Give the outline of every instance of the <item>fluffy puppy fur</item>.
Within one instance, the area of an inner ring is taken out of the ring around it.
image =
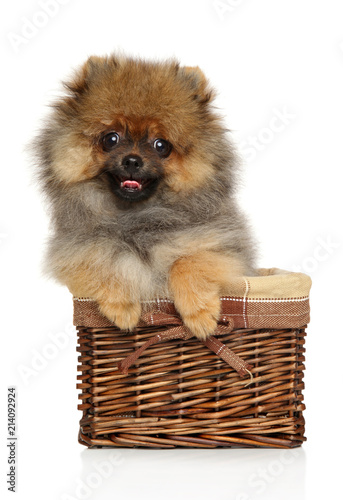
[[[253,274],[254,260],[254,246],[244,217],[239,210],[234,199],[237,164],[234,149],[219,118],[211,105],[214,94],[200,68],[180,67],[176,61],[156,62],[112,56],[108,57],[90,57],[65,86],[67,93],[54,104],[53,112],[35,143],[39,164],[39,179],[50,202],[53,231],[49,244],[46,261],[47,271],[75,295],[97,299],[101,312],[123,330],[135,328],[141,314],[141,303],[157,297],[168,297],[172,299],[184,322],[196,336],[203,339],[214,332],[220,312],[220,296],[230,290],[230,284],[239,276]]]

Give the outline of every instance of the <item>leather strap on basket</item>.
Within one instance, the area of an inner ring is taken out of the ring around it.
[[[141,347],[118,363],[118,369],[122,374],[127,374],[129,369],[137,360],[146,349],[152,345],[174,339],[188,340],[195,335],[184,325],[179,317],[172,315],[163,313],[160,311],[153,311],[143,315],[142,320],[149,325],[163,325],[172,323],[174,326],[165,331],[160,333],[146,341]],[[212,335],[205,340],[201,342],[205,345],[220,358],[234,368],[242,378],[248,374],[252,377],[250,370],[253,367],[243,360],[217,338]],[[214,333],[216,335],[222,335],[230,333],[234,327],[234,322],[230,317],[226,323],[218,325]]]

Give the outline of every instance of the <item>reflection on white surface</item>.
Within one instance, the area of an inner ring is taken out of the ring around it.
[[[200,450],[194,449],[156,450],[134,449],[85,449],[81,454],[82,469],[80,477],[76,477],[71,490],[62,495],[62,500],[71,500],[77,498],[115,498],[125,492],[125,496],[137,495],[141,498],[157,499],[182,498],[237,500],[264,499],[262,500],[305,499],[305,470],[306,456],[302,447],[290,450],[270,449],[230,449]]]

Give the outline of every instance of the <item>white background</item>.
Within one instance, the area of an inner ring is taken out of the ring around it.
[[[342,460],[336,454],[342,445],[342,332],[341,323],[342,183],[343,4],[338,0],[221,0],[143,0],[63,0],[1,2],[0,15],[2,29],[1,86],[1,188],[0,237],[2,330],[0,416],[1,420],[0,463],[1,494],[7,498],[6,474],[8,470],[6,441],[7,387],[15,384],[18,394],[17,499],[55,500],[137,498],[248,500],[253,499],[306,499],[337,496],[341,490]],[[76,380],[76,335],[72,328],[72,300],[67,290],[41,277],[40,264],[49,223],[40,196],[32,180],[32,167],[25,148],[38,130],[47,111],[47,104],[59,93],[59,82],[89,55],[109,53],[117,49],[145,57],[176,57],[185,65],[200,65],[220,94],[217,103],[244,157],[244,173],[240,198],[260,243],[260,266],[306,271],[314,279],[311,295],[311,322],[308,328],[305,391],[307,444],[291,453],[278,450],[88,450],[77,443],[78,423]],[[50,3],[49,15],[41,5]]]

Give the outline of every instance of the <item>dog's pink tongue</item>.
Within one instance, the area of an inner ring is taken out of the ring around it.
[[[134,180],[127,180],[122,183],[122,187],[130,189],[139,189],[141,188],[141,184],[138,182]]]

